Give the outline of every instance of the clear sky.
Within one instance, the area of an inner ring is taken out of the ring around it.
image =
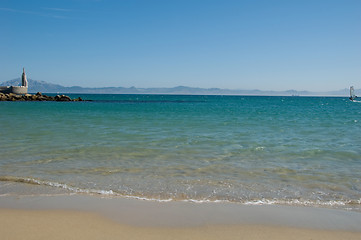
[[[23,66],[27,69],[28,78],[69,86],[98,87],[112,86],[132,87],[167,87],[184,86],[210,88],[278,90],[338,90],[354,85],[356,89],[361,87],[361,0],[167,0],[0,0],[0,82],[20,77]]]

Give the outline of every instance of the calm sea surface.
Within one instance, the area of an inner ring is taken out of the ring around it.
[[[127,197],[166,201],[176,200],[197,201],[227,201],[245,204],[279,204],[325,206],[361,211],[361,103],[351,102],[346,98],[316,97],[266,97],[244,96],[181,96],[159,95],[71,95],[93,100],[89,102],[0,102],[1,119],[0,124],[0,195],[81,194],[98,194],[110,197]]]

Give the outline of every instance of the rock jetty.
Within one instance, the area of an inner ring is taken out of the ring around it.
[[[84,100],[80,98],[72,99],[69,96],[63,95],[49,96],[45,95],[40,92],[39,92],[35,94],[28,94],[20,95],[12,93],[8,93],[6,94],[4,93],[0,93],[0,101],[57,101],[61,102],[80,101],[84,101]]]

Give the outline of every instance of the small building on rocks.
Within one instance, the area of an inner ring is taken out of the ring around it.
[[[25,72],[25,70],[23,67],[22,79],[21,86],[0,86],[0,93],[9,94],[9,93],[20,94],[27,94],[28,90],[28,83]]]

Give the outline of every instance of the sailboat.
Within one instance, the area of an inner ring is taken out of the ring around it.
[[[352,85],[350,88],[350,97],[349,98],[351,101],[355,101],[358,97],[354,94],[354,88]]]

